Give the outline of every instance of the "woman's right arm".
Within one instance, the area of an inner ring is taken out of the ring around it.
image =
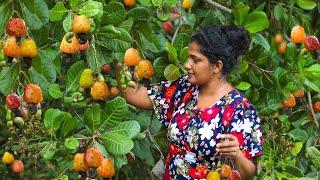
[[[146,87],[140,87],[132,88],[134,87],[129,87],[126,89],[121,89],[121,96],[125,98],[128,103],[138,108],[143,109],[152,109],[153,105],[151,100],[148,95]]]

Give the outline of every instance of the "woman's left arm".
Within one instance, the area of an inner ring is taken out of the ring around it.
[[[219,142],[216,147],[216,151],[220,153],[221,157],[222,156],[228,157],[232,159],[234,164],[237,168],[241,176],[242,180],[252,179],[254,176],[256,172],[256,166],[254,162],[245,157],[245,156],[240,149],[239,143],[237,137],[236,137],[231,134],[222,134],[220,138],[224,141]]]

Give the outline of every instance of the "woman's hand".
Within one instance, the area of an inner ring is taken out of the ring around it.
[[[216,145],[216,151],[220,153],[223,156],[229,157],[230,158],[235,159],[239,158],[242,154],[242,152],[240,149],[238,140],[234,135],[230,134],[223,134],[220,136],[221,142]]]
[[[120,72],[122,68],[121,65],[116,62],[115,65],[116,77],[119,89],[120,89],[121,96],[126,99],[127,103],[131,104],[132,105],[141,109],[152,109],[153,106],[151,101],[149,97],[147,92],[147,88],[143,87],[128,87],[125,89],[122,88],[120,84],[121,84],[120,79]]]

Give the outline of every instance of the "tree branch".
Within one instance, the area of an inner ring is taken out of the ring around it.
[[[313,121],[316,125],[318,129],[319,128],[319,124],[315,115],[315,114],[312,103],[311,96],[310,92],[307,92],[308,102],[311,114],[312,114]]]
[[[252,63],[248,62],[249,65],[255,68],[263,73],[263,74],[267,79],[270,83],[274,85],[274,82],[272,81],[268,75],[269,73],[273,73],[275,71],[271,71],[263,69],[256,65]]]
[[[206,3],[213,8],[217,8],[221,10],[225,11],[231,14],[232,12],[232,10],[222,5],[211,0],[204,0],[205,4]]]

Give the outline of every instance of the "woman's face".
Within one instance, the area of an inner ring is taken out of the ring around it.
[[[214,71],[215,67],[210,63],[208,58],[202,54],[199,50],[200,48],[197,42],[191,42],[189,45],[188,49],[188,53],[189,57],[187,61],[184,65],[188,73],[188,79],[189,83],[197,85],[201,85],[206,83],[211,80],[214,73]]]

